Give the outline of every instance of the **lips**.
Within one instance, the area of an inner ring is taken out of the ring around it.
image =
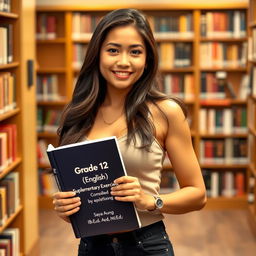
[[[125,79],[129,78],[132,73],[133,72],[121,71],[113,71],[113,73],[117,78],[121,79]]]

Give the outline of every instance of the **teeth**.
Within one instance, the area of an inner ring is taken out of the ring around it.
[[[129,74],[129,72],[125,72],[117,71],[115,72],[117,75],[124,76],[128,76]]]

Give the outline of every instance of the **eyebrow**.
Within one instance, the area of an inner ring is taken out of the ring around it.
[[[107,43],[106,46],[111,46],[120,47],[123,45],[116,43],[115,43],[109,42],[111,43]],[[144,46],[140,44],[133,44],[129,46],[129,48],[133,48],[140,47],[144,49]]]

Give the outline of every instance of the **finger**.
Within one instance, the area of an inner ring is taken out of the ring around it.
[[[137,201],[139,197],[137,196],[126,196],[122,197],[118,196],[113,197],[116,198],[114,199],[118,201],[129,202],[136,202]]]
[[[132,182],[137,181],[139,180],[135,177],[131,176],[124,176],[120,177],[114,180],[114,183],[119,184],[124,183],[128,183]]]
[[[111,188],[111,191],[117,191],[122,190],[133,189],[140,188],[140,184],[136,182],[131,182],[133,183],[126,183],[115,186]]]
[[[67,191],[69,192],[57,192],[53,194],[53,198],[56,199],[60,199],[64,198],[73,197],[77,194],[76,193],[71,191]]]
[[[62,206],[55,206],[55,207],[54,209],[59,212],[63,212],[61,213],[67,212],[71,210],[80,206],[81,205],[81,201],[78,202],[73,204]]]
[[[53,204],[56,206],[63,206],[73,204],[79,202],[81,200],[80,197],[72,197],[74,198],[60,199],[55,199],[53,200]]]
[[[79,211],[80,209],[80,207],[77,207],[69,211],[62,213],[63,212],[58,212],[58,216],[63,217],[67,217]]]
[[[111,195],[118,196],[135,196],[140,194],[140,190],[138,189],[128,189],[130,190],[115,191],[111,191]]]

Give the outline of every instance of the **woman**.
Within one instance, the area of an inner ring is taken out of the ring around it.
[[[113,187],[111,193],[117,201],[133,202],[137,208],[142,225],[141,229],[121,233],[81,238],[78,255],[174,255],[173,249],[162,221],[164,214],[180,214],[201,209],[206,203],[205,188],[199,165],[192,146],[190,132],[186,118],[184,105],[179,100],[169,97],[158,90],[157,74],[158,66],[158,60],[156,44],[151,30],[147,21],[141,12],[133,9],[120,9],[109,13],[100,22],[96,29],[88,46],[87,53],[76,84],[72,99],[63,112],[62,120],[58,132],[60,139],[60,146],[80,141],[112,136],[117,137],[128,175],[115,180],[117,186]],[[69,222],[69,216],[79,211],[80,199],[72,192],[59,192],[54,194],[53,201],[57,214],[64,220]],[[167,194],[159,195],[160,175],[166,152],[167,152],[180,186],[180,190]]]

